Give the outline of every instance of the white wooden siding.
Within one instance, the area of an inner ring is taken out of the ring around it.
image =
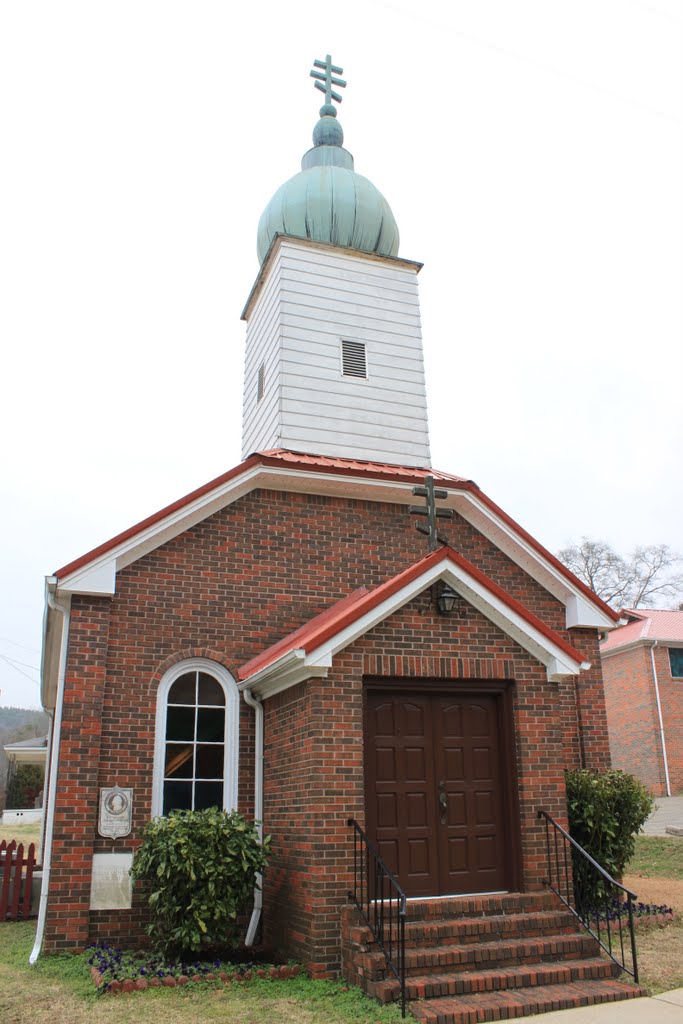
[[[318,453],[428,466],[430,462],[426,399],[416,266],[317,246],[284,238],[276,252],[266,280],[248,315],[243,427],[243,454],[276,446]],[[361,342],[366,346],[368,379],[344,377],[341,371],[341,340]],[[256,400],[258,367],[265,363],[265,395],[260,404]]]

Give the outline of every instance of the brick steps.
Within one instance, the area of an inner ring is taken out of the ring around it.
[[[474,918],[449,918],[430,921],[417,921],[407,920],[405,929],[406,947],[476,943],[498,939],[531,938],[549,934],[576,933],[575,918],[569,913],[555,909],[525,914],[497,915]],[[353,930],[352,940],[360,944],[372,943],[372,935],[369,927],[359,926]]]
[[[500,914],[523,914],[547,911],[556,911],[562,907],[557,898],[552,892],[537,892],[533,893],[514,893],[484,896],[454,897],[407,901],[407,921],[415,920],[424,921],[438,919],[447,919],[486,916]]]
[[[409,1000],[438,998],[455,995],[460,996],[483,992],[490,992],[530,987],[538,985],[552,985],[587,980],[596,980],[616,977],[619,973],[617,966],[607,959],[595,957],[582,960],[546,962],[538,964],[488,970],[463,971],[455,973],[435,973],[407,978],[407,996]],[[367,992],[384,1003],[398,1000],[400,995],[398,982],[392,977],[378,982]]]
[[[643,993],[638,987],[616,980],[620,970],[612,961],[601,956],[597,942],[583,930],[552,893],[535,893],[409,901],[406,924],[406,994],[412,1014],[425,1024],[475,1024],[635,997]],[[343,972],[348,982],[361,986],[367,993],[385,1003],[399,999],[400,987],[355,909],[345,908],[342,919]]]
[[[410,1010],[415,1017],[424,1024],[479,1024],[486,1021],[511,1019],[518,1017],[638,997],[642,992],[637,988],[614,980],[604,981],[589,980],[574,983],[557,984],[458,997],[451,997],[411,1003]]]
[[[534,938],[472,943],[464,945],[442,945],[406,948],[405,963],[407,976],[427,973],[424,969],[457,971],[479,967],[484,968],[492,966],[539,962],[545,960],[556,960],[560,958],[580,958],[595,955],[595,941],[587,934],[574,933],[569,934],[539,936]],[[366,963],[370,969],[383,970],[384,956],[380,951],[365,953]]]

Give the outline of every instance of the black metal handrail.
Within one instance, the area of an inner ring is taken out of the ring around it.
[[[548,877],[544,882],[561,900],[594,938],[609,957],[638,984],[638,970],[633,913],[633,903],[638,896],[613,879],[545,810],[538,810],[538,817],[545,819]],[[630,958],[622,924],[622,914],[626,916],[630,940]]]
[[[383,953],[388,967],[399,983],[400,990],[402,1017],[406,1015],[405,940],[406,896],[395,876],[382,860],[377,849],[354,818],[349,818],[346,824],[353,829],[354,853],[353,857],[354,871],[353,891],[349,891],[349,899],[354,903]]]

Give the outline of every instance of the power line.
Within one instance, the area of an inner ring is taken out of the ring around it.
[[[17,662],[0,652],[0,658],[22,675],[34,683],[38,683],[38,679],[30,676],[23,669],[18,666],[26,663]],[[37,673],[38,669],[34,666],[27,665],[26,667],[30,668]]]
[[[38,649],[32,648],[13,640],[8,637],[0,636],[0,641],[8,643],[14,646],[30,652],[39,654],[40,652]]]

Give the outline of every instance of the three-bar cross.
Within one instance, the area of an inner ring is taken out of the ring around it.
[[[445,499],[448,495],[447,489],[435,488],[433,476],[426,476],[424,486],[415,486],[412,493],[416,496],[426,497],[425,507],[413,505],[409,505],[409,513],[427,517],[427,523],[417,521],[415,525],[418,530],[429,537],[429,551],[435,551],[439,544],[448,544],[447,539],[438,534],[437,525],[437,518],[443,518],[454,519],[454,509],[436,509],[436,499]]]
[[[331,56],[328,54],[325,61],[318,60],[314,60],[314,67],[324,70],[325,74],[312,70],[310,72],[310,76],[319,80],[314,83],[315,87],[325,94],[325,99],[326,105],[330,105],[333,99],[340,104],[342,100],[342,96],[331,88],[334,85],[344,89],[346,86],[346,81],[335,76],[343,73],[343,68],[332,64]]]

